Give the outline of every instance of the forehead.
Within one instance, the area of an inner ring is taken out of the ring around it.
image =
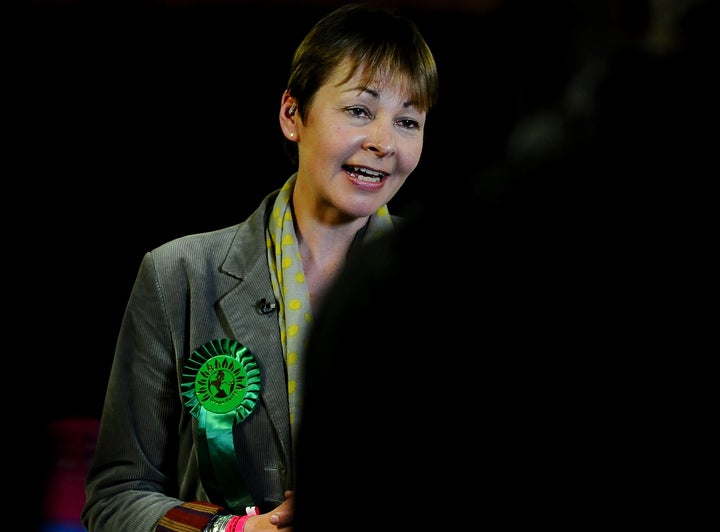
[[[379,93],[386,91],[396,92],[407,97],[406,100],[412,100],[413,86],[408,75],[394,71],[387,65],[382,65],[372,68],[365,63],[357,66],[349,59],[345,59],[334,68],[327,79],[326,84],[342,90],[369,89]]]

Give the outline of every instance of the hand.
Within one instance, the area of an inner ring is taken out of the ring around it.
[[[293,491],[286,491],[284,494],[286,500],[270,512],[256,516],[250,517],[245,524],[244,532],[259,532],[283,530],[285,532],[292,532],[293,510]]]
[[[270,518],[269,516],[270,523],[275,525],[279,528],[287,527],[292,525],[294,505],[293,502],[293,491],[285,491],[284,496],[286,500],[282,503],[271,512],[269,512]]]

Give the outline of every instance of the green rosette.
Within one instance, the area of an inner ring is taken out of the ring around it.
[[[254,504],[242,479],[234,447],[233,426],[247,418],[256,406],[260,393],[261,375],[256,361],[249,349],[236,341],[228,339],[215,339],[196,349],[189,358],[182,375],[182,394],[191,413],[198,421],[199,450],[198,455],[201,477],[208,493],[217,492],[233,510],[244,512],[245,507]]]

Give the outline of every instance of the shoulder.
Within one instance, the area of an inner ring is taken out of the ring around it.
[[[157,260],[168,259],[176,259],[180,257],[204,256],[224,246],[228,246],[238,232],[246,222],[241,222],[234,225],[211,231],[185,235],[166,242],[151,250],[150,252]]]
[[[266,221],[273,203],[276,191],[266,197],[252,214],[245,220],[236,224],[210,231],[185,235],[166,242],[151,250],[148,254],[157,263],[163,264],[190,263],[211,263],[217,266],[230,257],[237,261],[243,255],[253,256],[265,249],[265,233]]]

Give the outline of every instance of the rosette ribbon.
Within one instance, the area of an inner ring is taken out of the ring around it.
[[[208,492],[216,492],[223,497],[230,509],[239,511],[254,504],[243,481],[234,447],[233,427],[247,418],[253,410],[259,398],[261,378],[258,365],[249,349],[237,341],[224,338],[213,340],[194,350],[184,368],[182,378],[182,395],[186,400],[185,405],[197,420],[199,442],[198,457],[201,476]]]

